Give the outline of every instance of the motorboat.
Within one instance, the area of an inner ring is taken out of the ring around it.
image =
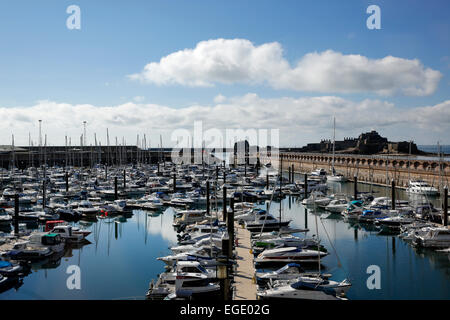
[[[354,219],[358,219],[359,215],[361,215],[364,209],[363,206],[363,201],[359,200],[353,200],[348,203],[347,207],[341,214],[345,217],[350,220]]]
[[[381,220],[387,218],[391,216],[390,212],[387,210],[375,210],[370,209],[366,210],[363,210],[362,214],[358,216],[358,221],[366,223],[373,223],[378,220]]]
[[[376,223],[381,226],[383,230],[388,231],[392,230],[399,231],[400,231],[400,227],[403,225],[407,225],[411,224],[415,221],[413,217],[398,214],[390,217],[387,217],[383,219],[379,219],[374,223]]]
[[[256,277],[256,281],[258,285],[263,286],[270,282],[278,280],[292,280],[297,279],[301,276],[319,276],[319,273],[307,273],[299,264],[295,263],[289,263],[276,270],[267,272],[256,272],[255,277]],[[331,277],[331,274],[321,274],[320,276],[325,279]]]
[[[211,281],[217,281],[217,276],[215,268],[205,268],[197,261],[178,261],[173,268],[171,272],[167,272],[161,273],[159,277],[162,282],[170,284],[175,284],[176,279],[177,275],[182,276],[190,273],[207,275],[205,276]]]
[[[45,246],[39,245],[33,245],[28,241],[18,241],[13,243],[12,247],[8,250],[8,249],[2,252],[1,255],[6,258],[12,260],[37,260],[45,258],[52,255],[53,251],[49,248]]]
[[[321,203],[323,202],[325,207],[328,203],[330,203],[332,199],[331,199],[322,192],[318,191],[313,191],[315,192],[311,192],[310,196],[307,198],[302,200],[302,204],[305,205],[313,205],[318,202]]]
[[[35,232],[30,235],[28,239],[30,245],[37,247],[48,248],[53,252],[51,253],[56,253],[60,252],[64,250],[65,245],[60,235],[56,233],[51,233]]]
[[[285,247],[281,248],[277,248],[265,250],[257,256],[254,263],[284,263],[297,262],[301,263],[316,262],[320,259],[328,255],[328,253],[326,252],[314,250],[299,248],[301,247]]]
[[[254,221],[248,222],[245,223],[245,228],[251,232],[261,232],[279,230],[280,228],[288,226],[291,221],[292,220],[284,221],[280,221],[272,216],[273,215],[265,215],[261,216],[257,216]]]
[[[447,227],[432,227],[422,233],[415,234],[414,239],[414,243],[418,246],[428,248],[446,248],[450,247],[450,229]]]
[[[205,219],[206,210],[186,210],[184,211],[179,211],[176,213],[176,217],[174,219],[173,225],[174,227],[183,225],[187,224],[191,224],[202,221]]]
[[[258,297],[264,300],[271,299],[320,300],[337,300],[344,296],[346,292],[350,289],[351,283],[347,280],[343,280],[341,283],[320,277],[315,277],[301,276],[293,281],[287,282],[280,281],[274,285],[269,289],[257,292]]]
[[[28,272],[29,268],[30,269],[28,264],[23,262],[15,263],[15,262],[0,260],[0,275],[7,277],[14,277],[21,276]]]
[[[99,213],[99,209],[93,206],[91,202],[84,200],[86,201],[81,201],[78,205],[78,206],[75,210],[83,216],[94,216]]]
[[[439,195],[439,192],[437,188],[431,186],[426,182],[422,180],[411,180],[406,191],[407,192],[411,194],[416,194],[428,196],[435,196]]]
[[[9,224],[13,219],[11,215],[3,208],[0,208],[0,224]]]
[[[333,199],[335,200],[331,200],[329,204],[325,206],[324,210],[334,213],[340,213],[344,211],[347,207],[348,205],[348,201],[344,199]]]

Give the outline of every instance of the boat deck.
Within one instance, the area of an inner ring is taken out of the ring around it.
[[[235,222],[236,236],[238,240],[238,244],[236,247],[237,257],[236,261],[237,263],[237,267],[234,278],[235,286],[235,293],[233,299],[236,300],[256,300],[256,291],[257,287],[253,280],[255,272],[253,261],[253,256],[250,252],[251,248],[250,236],[250,232]]]

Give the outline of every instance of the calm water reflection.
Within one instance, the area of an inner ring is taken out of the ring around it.
[[[148,287],[149,281],[164,270],[164,263],[156,260],[159,256],[167,254],[171,251],[167,248],[176,243],[176,235],[172,226],[173,210],[169,209],[157,216],[141,211],[134,211],[132,218],[115,220],[109,219],[104,219],[94,223],[79,223],[84,227],[89,229],[93,232],[86,238],[92,243],[79,248],[68,249],[60,259],[56,258],[49,262],[44,261],[33,265],[32,273],[24,278],[23,285],[17,289],[12,289],[0,294],[0,299],[144,299]],[[81,290],[69,290],[66,286],[66,281],[69,276],[66,272],[69,265],[78,265],[81,269]]]
[[[329,251],[330,255],[324,258],[322,265],[326,266],[326,271],[333,274],[332,279],[341,280],[348,277],[353,285],[348,294],[349,299],[450,299],[450,255],[446,253],[440,253],[429,250],[417,249],[394,235],[382,235],[373,226],[355,223],[350,224],[337,215],[331,215],[324,211],[317,210],[317,214],[313,214],[312,209],[305,215],[305,208],[301,205],[299,200],[288,197],[282,201],[282,211],[284,219],[292,219],[291,227],[303,227],[307,226],[310,230],[308,237],[316,233],[316,216],[320,238]],[[381,270],[381,290],[369,290],[365,284],[369,275],[366,271],[369,265],[378,265]],[[331,185],[330,193],[337,192],[343,192],[349,194],[353,193],[353,183]],[[384,196],[386,192],[385,188],[372,187],[378,196]],[[278,217],[279,211],[279,202],[272,205],[271,212]],[[358,191],[368,191],[371,187],[367,185],[360,185]],[[398,191],[397,195],[401,199],[406,199],[407,195],[402,191]],[[432,199],[435,205],[439,204],[439,199]]]
[[[24,278],[23,283],[19,288],[9,290],[0,294],[0,299],[144,299],[150,279],[157,279],[158,274],[164,271],[164,263],[156,260],[157,257],[171,253],[168,247],[176,243],[176,234],[172,227],[173,209],[167,209],[163,214],[155,215],[141,211],[134,211],[134,215],[127,219],[106,219],[79,224],[93,231],[87,238],[91,243],[80,248],[68,248],[60,257],[34,264],[31,274]],[[450,299],[450,255],[426,250],[417,250],[394,235],[381,235],[370,225],[349,224],[337,215],[331,216],[324,211],[313,214],[310,210],[305,216],[305,209],[296,198],[288,197],[282,201],[282,210],[283,218],[292,219],[292,227],[309,227],[308,237],[316,233],[316,216],[318,224],[320,238],[331,254],[322,260],[327,272],[333,273],[333,279],[340,280],[349,277],[353,285],[348,294],[349,299]],[[66,270],[69,265],[78,265],[81,269],[81,290],[69,290],[66,286],[67,275]],[[378,265],[381,269],[381,290],[369,290],[366,286],[368,275],[365,271],[369,265]],[[353,184],[331,185],[330,193],[336,192],[353,193]],[[279,213],[279,203],[273,203],[271,211],[276,217]],[[379,196],[383,196],[387,193],[385,188],[373,187]],[[369,191],[372,187],[360,184],[359,191]],[[408,197],[402,190],[397,193],[400,199]],[[435,199],[434,203],[439,206],[439,201]]]

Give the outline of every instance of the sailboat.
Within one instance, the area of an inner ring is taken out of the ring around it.
[[[346,182],[347,180],[347,178],[341,174],[337,173],[334,167],[335,157],[335,116],[333,119],[334,128],[333,139],[333,148],[332,167],[332,174],[328,176],[327,177],[327,181],[334,182]]]

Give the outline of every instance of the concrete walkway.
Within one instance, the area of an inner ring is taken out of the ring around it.
[[[253,261],[253,256],[250,252],[251,247],[250,236],[250,232],[235,222],[236,237],[238,240],[238,246],[236,246],[237,258],[236,260],[237,264],[237,269],[234,278],[235,291],[234,300],[256,300],[256,290],[257,288],[255,283],[253,283],[253,279],[255,272]]]

